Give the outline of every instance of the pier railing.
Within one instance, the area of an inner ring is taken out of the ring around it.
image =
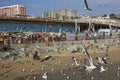
[[[91,23],[98,24],[111,25],[120,27],[120,21],[119,20],[111,19],[104,19],[90,18],[82,18],[80,19],[76,19],[74,20],[78,23]]]
[[[15,20],[20,21],[28,21],[41,22],[39,21],[48,22],[56,22],[69,23],[76,23],[74,22],[81,23],[90,23],[97,24],[110,25],[116,26],[120,27],[120,20],[112,19],[106,19],[92,18],[86,18],[72,19],[63,19],[65,20],[57,19],[53,19],[39,18],[16,18],[18,17],[14,18],[15,17],[12,18],[7,17],[3,18],[0,18],[0,20],[4,21],[2,20],[6,21],[4,20],[8,20],[11,21],[9,20],[13,21],[17,21]]]

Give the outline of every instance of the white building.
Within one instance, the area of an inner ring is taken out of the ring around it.
[[[58,19],[59,17],[58,13],[56,12],[49,12],[48,17],[54,19]]]
[[[49,12],[46,12],[42,13],[41,17],[44,18],[49,18]]]
[[[67,19],[68,10],[65,8],[61,9],[58,13],[59,13],[59,19]]]
[[[78,11],[79,10],[69,10],[68,13],[68,17],[73,18],[75,18],[79,16]]]

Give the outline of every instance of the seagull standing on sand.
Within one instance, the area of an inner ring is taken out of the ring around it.
[[[81,64],[78,64],[77,59],[73,57],[72,56],[72,61],[74,61],[77,67],[78,66]]]
[[[101,66],[100,71],[101,74],[103,72],[107,70],[103,68],[105,67]]]
[[[44,80],[47,80],[47,75],[48,73],[47,72],[43,74],[42,77]]]
[[[97,57],[98,61],[99,64],[102,65],[107,64],[106,58],[107,59],[106,57],[100,58],[102,57]]]
[[[120,67],[118,67],[117,76],[120,76]]]
[[[23,72],[27,71],[23,68],[22,71]]]

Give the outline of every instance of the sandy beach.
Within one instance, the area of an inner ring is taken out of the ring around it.
[[[94,59],[98,56],[104,57],[107,53],[109,57],[109,58],[106,65],[105,64],[106,71],[102,73],[100,73],[98,67],[89,74],[88,75],[84,68],[84,62],[85,58],[88,66],[89,65],[87,56],[80,51],[81,52],[72,53],[72,54],[64,52],[65,51],[58,53],[50,53],[40,54],[40,60],[34,60],[31,54],[29,58],[18,58],[14,63],[12,59],[2,60],[0,62],[0,80],[44,80],[42,77],[42,76],[46,71],[48,74],[48,79],[46,80],[93,80],[120,80],[120,76],[117,76],[118,70],[117,70],[120,65],[120,57],[119,59],[120,53],[120,47],[115,46],[111,46],[108,52],[104,51],[98,51],[94,52],[90,49],[88,50],[93,59],[95,65],[97,65],[97,61]],[[74,57],[78,59],[79,66],[76,66],[74,62],[71,61],[71,58]],[[52,58],[43,62],[40,61],[47,55],[51,55],[52,57]],[[90,78],[93,77],[95,78]],[[63,73],[64,71],[64,75]],[[120,75],[120,72],[119,73]]]

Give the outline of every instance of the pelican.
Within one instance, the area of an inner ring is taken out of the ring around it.
[[[86,0],[84,0],[85,8],[86,10],[91,11],[93,9],[90,9]]]

